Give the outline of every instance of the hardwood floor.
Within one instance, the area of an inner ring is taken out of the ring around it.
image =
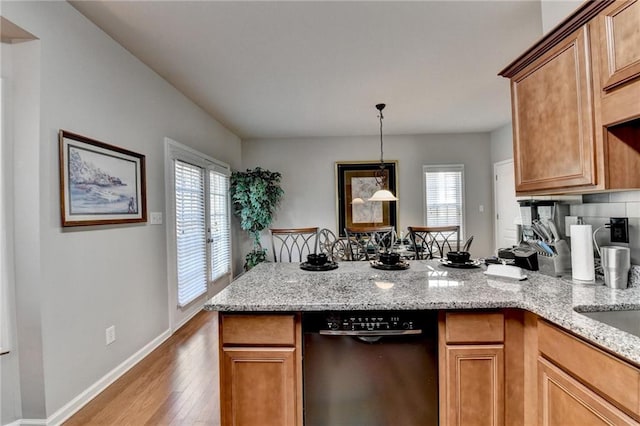
[[[214,314],[203,310],[154,351],[64,423],[65,426],[88,425],[219,425],[219,407],[217,363],[218,358]]]

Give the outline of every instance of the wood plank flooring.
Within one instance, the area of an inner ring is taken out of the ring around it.
[[[88,425],[168,425],[219,426],[218,363],[215,314],[211,312],[202,311],[160,346],[64,423],[65,426]]]

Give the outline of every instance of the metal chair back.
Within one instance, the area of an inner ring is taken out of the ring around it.
[[[432,259],[435,257],[444,258],[448,251],[453,251],[455,246],[455,251],[460,251],[460,226],[454,226],[428,227],[420,226],[408,226],[410,237],[415,253],[417,259]]]
[[[318,236],[318,227],[311,227],[307,228],[270,229],[271,239],[274,262],[305,262],[308,254],[317,252]]]
[[[388,251],[392,249],[395,243],[396,237],[396,233],[393,226],[382,226],[380,227],[359,227],[345,228],[347,240],[344,246],[350,253],[350,260],[376,260],[381,251]]]
[[[330,261],[340,260],[342,259],[335,259],[335,255],[333,252],[333,246],[338,239],[331,229],[323,228],[318,231],[318,253],[324,253]]]

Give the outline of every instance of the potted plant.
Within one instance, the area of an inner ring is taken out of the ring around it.
[[[253,250],[246,255],[244,269],[248,270],[266,260],[266,249],[262,248],[259,233],[271,224],[275,211],[284,193],[280,186],[281,174],[277,172],[273,172],[256,167],[254,170],[248,169],[244,172],[234,171],[231,176],[230,193],[234,208],[234,214],[240,218],[241,228],[249,233],[253,240]]]

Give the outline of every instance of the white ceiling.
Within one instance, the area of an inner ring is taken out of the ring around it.
[[[386,102],[384,134],[413,134],[490,131],[510,121],[509,83],[496,74],[541,36],[540,1],[433,1],[277,1],[72,1],[73,6],[189,98],[243,139],[372,135],[379,131],[375,103]]]

